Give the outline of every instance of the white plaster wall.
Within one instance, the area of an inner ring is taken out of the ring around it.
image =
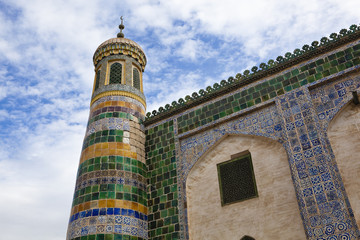
[[[197,240],[205,239],[238,240],[246,234],[260,240],[302,240],[306,239],[291,177],[286,152],[280,143],[270,139],[259,137],[243,136],[227,136],[203,156],[196,164],[188,175],[186,187],[190,239]],[[251,153],[259,197],[228,205],[222,207],[221,204],[217,170],[216,164],[230,159],[230,156],[248,149]]]
[[[333,152],[334,152],[336,161],[345,186],[345,188],[349,198],[351,206],[354,212],[357,225],[360,226],[360,105],[355,105],[351,103],[344,108],[329,125],[328,131],[328,135]]]

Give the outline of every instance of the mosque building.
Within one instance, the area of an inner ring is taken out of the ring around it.
[[[305,240],[354,240],[360,238],[360,106],[359,102],[360,82],[360,26],[354,25],[316,41],[255,67],[173,102],[147,114],[142,75],[148,60],[140,45],[124,37],[122,21],[118,36],[102,43],[96,50],[93,57],[95,74],[88,123],[81,153],[67,235],[67,240],[189,240]]]

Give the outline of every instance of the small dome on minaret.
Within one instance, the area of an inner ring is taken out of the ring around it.
[[[127,55],[135,59],[141,66],[143,72],[147,62],[145,53],[144,52],[140,45],[133,41],[124,37],[124,33],[122,31],[125,27],[123,23],[123,17],[121,17],[121,23],[119,26],[120,32],[118,33],[116,38],[112,38],[106,41],[99,45],[94,54],[93,59],[95,67],[99,61],[106,57],[110,55],[119,54]]]
[[[125,96],[130,97],[140,102],[146,108],[146,102],[143,90],[143,84],[142,73],[144,72],[147,61],[143,50],[140,45],[133,41],[124,37],[123,29],[125,28],[123,18],[121,17],[121,23],[119,26],[120,31],[117,35],[117,37],[109,39],[99,45],[94,54],[93,61],[95,68],[95,75],[92,100],[91,99],[91,104],[105,96]]]

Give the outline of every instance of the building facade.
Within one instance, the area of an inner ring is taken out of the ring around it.
[[[145,69],[146,59],[144,52],[138,44],[124,37],[122,33],[100,45],[94,55],[95,77],[88,125],[83,145],[68,230],[67,239],[104,239],[108,240],[125,239],[244,239],[281,239],[342,240],[359,239],[360,211],[360,108],[359,100],[360,82],[360,26],[353,26],[307,45],[248,70],[185,97],[145,115],[146,105],[142,84],[142,73]]]

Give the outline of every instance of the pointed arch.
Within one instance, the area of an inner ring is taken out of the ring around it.
[[[360,107],[360,105],[355,105],[352,98],[351,99],[350,94],[348,94],[344,99],[334,110],[330,116],[329,120],[327,122],[326,121],[324,126],[326,131],[328,130],[330,126],[333,122],[337,121],[337,118],[342,115],[345,110],[349,108],[348,107],[349,105],[353,106],[357,106]]]
[[[94,91],[98,89],[99,88],[100,80],[100,76],[101,70],[98,70],[96,73],[95,82]]]
[[[193,162],[188,165],[188,169],[185,173],[185,179],[186,179],[188,175],[197,163],[201,161],[201,159],[214,149],[219,144],[225,139],[232,136],[245,137],[256,137],[260,139],[268,140],[272,140],[278,142],[279,142],[277,138],[276,140],[275,137],[271,136],[263,136],[259,134],[255,133],[249,134],[251,133],[217,133],[220,135],[213,139],[206,142],[206,146],[202,146],[202,151],[198,153],[199,157],[193,161]],[[215,135],[217,134],[212,134]],[[201,144],[196,144],[199,145]]]
[[[136,89],[141,90],[140,75],[139,70],[135,67],[133,67],[133,87],[138,88]]]
[[[349,209],[352,209],[356,223],[360,227],[360,181],[359,177],[360,169],[360,163],[359,159],[360,151],[360,105],[355,105],[352,101],[348,101],[342,108],[338,110],[337,114],[332,118],[327,127],[327,134],[332,151],[335,157],[336,164],[339,170],[346,193],[348,199],[351,206],[348,206]],[[333,197],[337,197],[337,193],[333,190],[329,190]]]

